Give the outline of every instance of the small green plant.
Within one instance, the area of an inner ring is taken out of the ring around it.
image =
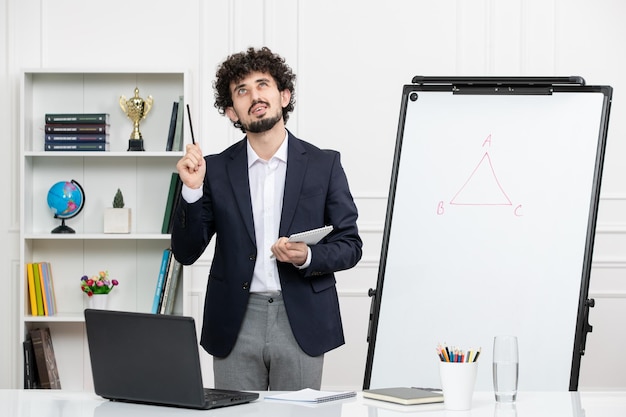
[[[124,201],[122,193],[120,189],[118,188],[113,200],[113,208],[123,208],[124,206]]]

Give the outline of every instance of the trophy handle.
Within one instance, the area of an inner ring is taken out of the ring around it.
[[[151,95],[144,100],[144,113],[142,118],[145,119],[145,118],[150,111],[152,107],[153,103],[153,99]]]
[[[127,108],[126,104],[127,100],[126,100],[125,96],[122,95],[119,100],[119,104],[121,108],[124,112],[126,115],[127,113]]]

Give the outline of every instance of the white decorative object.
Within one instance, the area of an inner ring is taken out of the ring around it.
[[[104,233],[130,233],[131,227],[131,208],[105,208],[104,215]]]
[[[109,295],[107,294],[93,294],[93,295],[89,297],[89,308],[94,309],[106,310],[108,305],[108,301]]]
[[[131,225],[131,213],[129,208],[124,208],[125,203],[124,202],[123,195],[120,189],[118,188],[113,200],[112,208],[106,208],[104,215],[104,233],[130,233]]]

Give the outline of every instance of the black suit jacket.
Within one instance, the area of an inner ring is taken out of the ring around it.
[[[334,225],[334,231],[320,243],[311,247],[312,261],[308,268],[300,270],[291,264],[278,262],[278,268],[285,306],[294,336],[304,352],[315,357],[343,344],[344,340],[334,272],[351,268],[361,259],[362,245],[356,223],[358,215],[340,159],[339,152],[320,149],[288,133],[288,155],[283,205],[279,231],[280,237],[326,225]],[[204,181],[203,198],[189,205],[183,199],[175,214],[171,241],[174,257],[184,265],[192,264],[201,256],[214,235],[216,239],[215,250],[209,276],[205,301],[201,343],[207,352],[218,357],[226,357],[234,346],[248,303],[250,285],[257,253],[248,177],[246,138],[221,153],[205,157],[207,171]]]

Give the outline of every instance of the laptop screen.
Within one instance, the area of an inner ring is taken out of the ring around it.
[[[96,394],[109,399],[199,408],[204,408],[204,394],[194,319],[190,317],[86,309],[85,314],[87,336]]]

